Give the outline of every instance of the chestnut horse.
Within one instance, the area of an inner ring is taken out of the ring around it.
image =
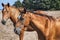
[[[24,22],[22,22],[25,27],[28,27],[26,26],[31,25],[35,28],[36,26],[37,30],[38,28],[40,32],[41,31],[46,38],[45,40],[55,40],[55,36],[56,28],[56,22],[54,18],[50,16],[42,14],[38,14],[30,12],[27,12],[23,14],[21,13],[22,14],[21,19],[22,17]],[[34,27],[34,25],[35,25],[35,26]]]
[[[3,14],[2,14],[2,23],[5,24],[6,22],[10,18],[12,21],[15,27],[15,32],[20,35],[20,40],[23,40],[23,35],[25,30],[31,31],[30,30],[33,30],[33,28],[29,25],[27,27],[24,27],[24,25],[22,25],[23,23],[21,23],[21,20],[24,20],[22,18],[20,18],[21,13],[20,12],[24,13],[25,11],[24,8],[15,8],[16,7],[10,6],[9,2],[8,4],[4,4],[2,3],[3,9],[2,12]],[[40,14],[41,14],[41,13]],[[19,18],[20,18],[20,19]]]

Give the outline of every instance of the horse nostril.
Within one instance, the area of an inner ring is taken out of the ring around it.
[[[6,21],[3,20],[1,21],[3,25],[4,24],[5,26]]]

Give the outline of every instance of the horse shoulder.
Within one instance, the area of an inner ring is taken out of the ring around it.
[[[60,36],[60,18],[57,18],[56,21],[56,36]]]

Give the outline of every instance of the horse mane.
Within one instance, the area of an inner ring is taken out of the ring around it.
[[[19,12],[19,9],[18,8],[14,6],[9,6],[12,8],[14,8],[18,10]]]
[[[46,17],[50,19],[51,21],[51,19],[54,20],[56,20],[51,16],[49,16],[44,14],[40,14],[34,13],[34,14]]]
[[[26,10],[26,12],[30,12],[34,14],[46,17],[50,20],[54,20],[54,21],[56,20],[52,17],[54,16],[50,16],[45,14],[40,14],[33,12],[35,11]],[[11,7],[13,7],[19,10],[19,9],[13,6]],[[24,11],[23,13],[25,13]]]
[[[51,16],[44,14],[38,14],[32,11],[30,11],[31,13],[42,16],[46,17],[50,20],[54,20],[55,21],[54,17],[52,16]],[[29,12],[29,11],[28,10],[28,12]]]
[[[9,6],[16,9],[19,9],[14,6]]]

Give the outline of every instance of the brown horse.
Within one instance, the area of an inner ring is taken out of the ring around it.
[[[56,29],[55,31],[56,27],[56,22],[54,18],[50,16],[42,14],[37,15],[39,14],[34,14],[30,12],[27,12],[21,15],[23,16],[21,16],[24,20],[23,21],[25,22],[22,22],[25,27],[28,27],[26,26],[31,25],[35,28],[36,27],[38,29],[45,35],[46,39],[47,40],[55,40],[55,35]],[[35,25],[35,26],[34,27],[34,25]]]
[[[23,40],[23,33],[24,25],[22,25],[20,20],[18,19],[20,15],[19,9],[15,8],[16,7],[10,6],[9,2],[8,4],[4,4],[2,3],[3,8],[2,13],[2,22],[4,25],[9,18],[12,20],[12,21],[15,27],[15,32],[17,32],[20,36],[20,40]]]
[[[25,30],[28,30],[29,31],[34,29],[30,27],[32,26],[28,25],[25,27],[23,26],[25,25],[21,25],[24,23],[21,23],[21,20],[23,20],[22,18],[20,18],[20,13],[21,15],[20,11],[21,12],[24,13],[25,11],[25,9],[23,8],[18,8],[18,9],[12,6],[11,7],[9,3],[7,4],[3,4],[2,2],[3,10],[2,11],[3,15],[2,19],[2,23],[5,24],[8,19],[10,18],[14,24],[15,28],[15,32],[16,32],[21,35],[20,36],[21,39],[19,40],[23,40],[23,36],[22,36]],[[20,21],[19,18],[21,19]],[[40,14],[41,14],[41,13],[40,12]],[[21,31],[21,32],[20,33],[20,31]]]
[[[13,22],[15,26],[15,28],[17,30],[17,33],[19,33],[20,34],[20,37],[21,39],[20,40],[23,40],[23,34],[24,34],[24,32],[28,26],[27,24],[30,22],[29,14],[28,17],[27,17],[28,19],[27,19],[28,21],[24,21],[24,23],[26,26],[23,25],[23,23],[21,23],[21,21],[19,20],[18,17],[20,15],[20,12],[19,12],[20,10],[17,9],[18,9],[9,5],[9,3],[7,5],[2,4],[3,7],[2,14],[3,13],[3,19],[2,19],[2,22],[4,25],[8,19],[10,18]],[[25,22],[27,23],[26,25]],[[46,22],[43,20],[43,21]],[[41,30],[44,31],[44,30]],[[48,33],[46,34],[47,35]],[[32,17],[32,15],[31,16]],[[22,31],[20,32],[20,31]],[[24,11],[23,12],[24,12]],[[29,13],[30,14],[30,13]],[[22,15],[23,16],[23,15]],[[34,17],[33,17],[34,18]],[[43,23],[43,22],[42,22]],[[38,23],[39,24],[39,23]],[[37,26],[38,27],[38,26]],[[43,29],[43,28],[42,29]],[[44,35],[45,35],[45,34]]]
[[[22,27],[25,25],[22,25],[21,21],[22,19],[23,21],[23,19],[18,16],[20,16],[20,12],[24,13],[22,12],[24,12],[24,8],[17,8],[13,6],[10,6],[9,2],[8,4],[4,4],[2,3],[3,8],[2,13],[3,13],[2,16],[2,22],[4,25],[9,18],[12,20],[12,21],[15,27],[15,32],[20,35],[20,37],[21,39],[19,40],[23,40],[23,35],[25,30],[30,31],[35,30],[29,25],[26,27]],[[19,18],[21,19],[20,21]]]

